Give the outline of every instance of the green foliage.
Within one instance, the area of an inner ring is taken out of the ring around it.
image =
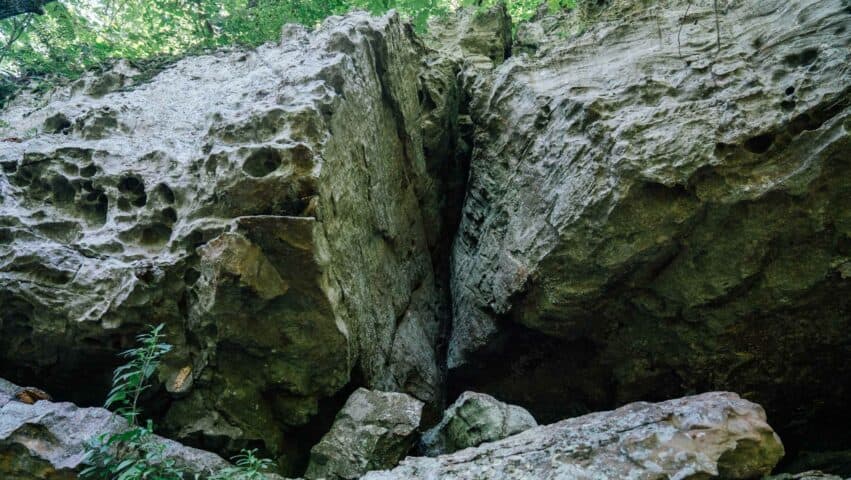
[[[232,458],[236,466],[226,468],[212,476],[210,480],[263,480],[265,477],[265,473],[270,473],[274,465],[272,460],[264,458],[260,458],[256,456],[257,449],[247,450],[244,448],[240,454]]]
[[[105,402],[105,407],[114,409],[115,413],[127,421],[130,427],[117,433],[103,433],[88,442],[84,462],[87,466],[78,477],[82,479],[107,480],[197,480],[200,476],[187,473],[165,455],[165,445],[154,440],[154,426],[152,421],[139,422],[140,413],[139,400],[143,392],[149,388],[151,379],[156,372],[163,356],[171,350],[172,346],[164,342],[164,325],[160,323],[137,337],[139,346],[121,353],[128,361],[114,371],[111,389]],[[212,475],[211,480],[263,480],[266,473],[272,472],[274,464],[273,460],[258,457],[255,450],[244,450],[233,458],[236,466],[228,467]]]
[[[137,61],[153,58],[170,58],[227,45],[256,45],[278,39],[283,24],[292,22],[315,26],[330,15],[342,14],[352,9],[364,9],[374,13],[382,13],[393,8],[412,19],[418,29],[424,29],[429,17],[446,13],[456,6],[475,6],[488,7],[502,0],[159,0],[62,0],[46,5],[46,15],[25,14],[0,21],[0,105],[16,88],[9,79],[15,79],[52,76],[71,79],[112,59],[122,58]],[[576,0],[506,0],[509,11],[516,21],[529,19],[542,1],[548,1],[551,8],[574,8]]]
[[[165,458],[163,445],[152,441],[153,423],[149,420],[140,426],[138,419],[140,414],[139,401],[141,395],[149,386],[149,381],[157,370],[162,356],[171,350],[171,346],[163,341],[164,324],[160,324],[137,337],[139,346],[119,354],[129,361],[115,370],[111,389],[105,403],[106,408],[111,408],[129,423],[129,429],[114,434],[104,433],[88,442],[85,462],[88,466],[79,475],[83,479],[124,480],[184,480],[183,473],[175,467],[174,462]]]

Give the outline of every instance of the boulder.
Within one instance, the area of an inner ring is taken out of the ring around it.
[[[0,379],[0,478],[7,480],[74,480],[82,468],[86,442],[104,433],[118,433],[128,425],[123,419],[102,408],[80,408],[68,402],[39,401],[31,405],[10,398],[9,383]],[[175,461],[175,465],[190,472],[205,475],[229,466],[228,462],[215,454],[184,446],[176,442],[160,437],[155,437],[154,441],[164,446],[164,458]]]
[[[502,439],[519,433],[538,425],[534,418],[528,411],[521,407],[504,403],[488,395],[474,392],[464,392],[445,412],[440,423],[423,434],[421,440],[421,449],[426,456],[435,456]]]
[[[715,392],[653,404],[643,402],[630,404],[613,411],[596,413],[529,430],[506,439],[434,458],[407,458],[394,470],[368,473],[363,480],[428,479],[455,480],[480,479],[499,480],[616,479],[633,480],[701,478],[745,479],[758,478],[770,472],[784,453],[780,440],[768,424],[762,408],[731,393]]]
[[[473,86],[471,111],[476,130],[468,191],[452,256],[453,325],[448,351],[450,395],[465,390],[481,391],[529,408],[539,421],[550,421],[639,400],[661,400],[697,391],[736,390],[765,406],[782,435],[800,446],[821,438],[820,428],[851,422],[846,406],[851,390],[851,363],[846,361],[851,334],[851,89],[851,12],[841,0],[722,2],[676,0],[669,2],[607,1],[618,11],[598,14],[578,32],[562,31],[549,21],[526,37],[527,46]],[[824,441],[847,449],[848,433],[830,428],[837,433]]]
[[[843,480],[842,477],[830,474],[827,474],[820,471],[808,471],[794,474],[786,473],[765,477],[765,480]]]
[[[310,462],[304,477],[311,480],[326,479],[330,480],[357,479],[370,470],[392,468],[405,456],[412,447],[422,414],[423,403],[406,394],[375,391],[360,388],[353,393],[337,416],[331,429],[311,451]]]
[[[176,438],[232,455],[243,447],[261,446],[285,465],[304,460],[311,443],[298,435],[325,425],[317,416],[323,399],[332,409],[342,389],[365,385],[376,389],[405,391],[437,409],[443,386],[436,351],[441,312],[447,311],[446,294],[436,291],[434,265],[448,250],[448,240],[438,245],[442,225],[441,158],[426,157],[421,130],[432,106],[422,104],[420,73],[429,52],[396,13],[376,18],[362,12],[328,19],[315,32],[289,27],[282,42],[248,50],[236,48],[184,59],[151,78],[118,65],[112,73],[42,94],[21,95],[0,113],[0,136],[21,139],[0,146],[0,373],[22,383],[35,377],[57,398],[92,405],[103,402],[118,352],[129,347],[146,324],[166,322],[167,341],[176,347],[163,363],[156,405],[165,411],[163,425]],[[428,81],[434,88],[455,80],[449,62],[443,70],[430,70]],[[451,110],[458,97],[449,95],[444,108]]]

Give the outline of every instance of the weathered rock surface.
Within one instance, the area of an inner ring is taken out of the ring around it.
[[[411,450],[422,415],[423,403],[403,393],[371,391],[362,388],[355,391],[338,414],[330,431],[312,450],[310,461],[305,477],[309,479],[357,479],[368,471],[392,468]]]
[[[77,478],[77,472],[82,469],[86,442],[104,433],[116,433],[127,427],[125,421],[102,408],[80,408],[68,402],[39,401],[32,405],[10,399],[17,387],[0,378],[0,478],[7,480],[71,480]],[[207,474],[228,466],[228,462],[215,454],[184,446],[176,442],[158,437],[154,440],[164,445],[164,458],[176,461],[175,465],[193,473]]]
[[[310,448],[293,429],[309,426],[325,400],[351,382],[379,389],[405,391],[432,405],[440,399],[441,379],[436,356],[437,310],[444,298],[436,293],[432,259],[441,223],[439,184],[429,170],[440,162],[425,159],[420,121],[435,105],[421,105],[418,76],[427,51],[395,13],[379,18],[359,13],[328,19],[314,34],[297,27],[287,27],[283,42],[249,51],[234,50],[182,60],[141,86],[129,87],[136,72],[125,69],[50,93],[49,98],[20,97],[1,114],[4,135],[24,138],[22,143],[0,143],[0,372],[19,382],[38,377],[56,397],[91,404],[101,403],[117,351],[128,347],[144,324],[166,322],[168,341],[176,345],[161,378],[172,397],[166,404],[165,426],[180,439],[228,452],[259,442],[286,464],[294,450]],[[439,70],[430,72],[430,85],[440,86]]]
[[[713,2],[611,2],[627,8],[593,22],[581,36],[565,34],[552,23],[522,37],[524,48],[476,86],[471,109],[476,128],[469,189],[452,259],[454,321],[448,355],[453,391],[473,389],[528,408],[543,422],[636,400],[673,398],[688,392],[722,389],[736,390],[766,406],[785,440],[808,432],[817,440],[817,422],[847,424],[851,363],[846,361],[851,334],[851,161],[851,14],[846,1],[832,0],[797,2],[770,0],[758,2],[718,2],[717,30]]]
[[[801,473],[791,474],[787,473],[765,477],[765,480],[843,480],[842,477],[817,471],[809,471]]]
[[[533,429],[506,439],[434,458],[407,458],[397,469],[367,474],[363,480],[424,479],[454,480],[459,479],[519,480],[576,479],[665,479],[710,478],[739,479],[757,478],[769,473],[783,454],[783,445],[768,424],[762,408],[733,394],[715,392],[655,404],[633,403],[613,411],[596,413]]]
[[[473,392],[464,392],[446,411],[440,423],[423,434],[421,440],[421,449],[426,456],[435,456],[502,439],[519,433],[538,425],[533,416],[526,410],[521,407],[504,403],[489,395]]]

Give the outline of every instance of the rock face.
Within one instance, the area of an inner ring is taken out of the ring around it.
[[[134,72],[123,68],[109,81],[100,78],[55,91],[48,100],[22,96],[2,113],[2,135],[24,139],[0,145],[0,373],[19,381],[38,377],[55,396],[91,404],[102,402],[116,352],[129,346],[144,324],[166,322],[169,342],[176,346],[160,379],[173,397],[166,401],[165,425],[176,437],[204,446],[231,451],[257,441],[287,464],[291,448],[307,448],[292,429],[309,425],[322,401],[350,384],[407,392],[434,406],[440,397],[441,381],[436,355],[437,311],[444,299],[436,293],[433,266],[441,224],[439,181],[431,175],[441,159],[425,158],[420,121],[436,105],[421,105],[419,72],[427,50],[395,13],[381,18],[358,13],[329,19],[315,33],[289,26],[281,43],[249,51],[233,50],[183,60],[142,85],[129,88]],[[438,89],[440,70],[432,70],[429,80]]]
[[[522,37],[525,47],[475,86],[471,109],[476,129],[469,188],[452,259],[453,323],[448,358],[453,392],[471,388],[529,408],[539,420],[547,421],[636,400],[672,398],[695,390],[734,389],[766,406],[782,431],[798,434],[819,418],[833,425],[851,394],[851,363],[846,361],[851,332],[851,131],[851,13],[846,2],[831,0],[800,2],[771,0],[762,2],[721,2],[717,19],[711,2],[674,1],[639,9],[638,2],[612,2],[623,9],[601,17],[581,35],[562,34],[552,22]]]
[[[312,449],[310,461],[305,477],[309,479],[357,479],[368,471],[392,468],[402,459],[411,448],[421,419],[423,403],[405,394],[373,391],[361,388],[354,392],[336,418],[330,432]]]
[[[656,404],[633,403],[613,411],[597,413],[531,429],[507,439],[435,458],[407,458],[398,468],[385,472],[374,472],[364,476],[364,480],[421,479],[459,480],[486,478],[490,480],[623,479],[627,480],[705,478],[743,479],[758,478],[770,472],[784,452],[778,437],[766,423],[764,411],[758,406],[729,393],[709,393]]]
[[[103,433],[116,433],[126,426],[124,420],[101,408],[79,408],[68,402],[55,403],[48,401],[39,401],[32,405],[12,400],[13,385],[0,378],[0,478],[7,480],[74,480],[82,466],[85,443]],[[204,474],[229,466],[227,462],[217,455],[181,445],[176,442],[158,437],[156,441],[165,445],[164,457],[175,461],[176,466],[184,468],[189,472]]]
[[[521,432],[538,425],[533,416],[526,410],[521,407],[504,403],[488,395],[474,392],[464,392],[446,411],[440,423],[422,435],[421,442],[423,453],[427,456],[435,456],[502,439]]]
[[[818,471],[809,471],[795,474],[783,474],[766,477],[765,480],[843,480],[842,477],[825,473]]]

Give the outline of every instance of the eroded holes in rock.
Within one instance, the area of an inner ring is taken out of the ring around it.
[[[11,244],[14,240],[14,236],[12,228],[0,228],[0,245],[4,245]]]
[[[253,177],[263,177],[275,171],[281,165],[281,157],[277,150],[270,148],[262,148],[252,153],[245,161],[243,165],[243,170],[249,175]]]
[[[118,187],[119,191],[123,193],[132,193],[136,194],[145,192],[144,185],[141,179],[134,176],[127,176],[122,178],[119,182]]]
[[[50,179],[50,188],[54,202],[58,204],[65,204],[70,203],[74,200],[76,193],[75,189],[67,178],[57,174]]]
[[[309,170],[313,165],[313,153],[309,147],[303,144],[296,144],[290,151],[292,162],[298,168],[302,170]]]
[[[64,115],[59,113],[46,119],[43,126],[45,132],[52,134],[68,133],[72,125],[71,121]]]
[[[808,48],[799,52],[787,55],[783,61],[789,67],[799,67],[808,66],[815,62],[818,57],[819,53],[817,48]]]
[[[790,86],[785,90],[785,94],[788,96],[789,95],[793,95],[795,92],[795,88],[794,86]]]
[[[171,228],[166,225],[160,223],[156,223],[145,227],[141,229],[139,242],[144,245],[160,245],[165,243],[170,239],[172,231]]]
[[[7,161],[9,162],[0,162],[0,169],[2,169],[3,173],[10,174],[15,173],[18,167],[17,166],[17,162],[11,161]]]
[[[173,190],[169,186],[164,183],[160,183],[155,187],[155,191],[158,196],[166,203],[171,204],[175,203],[175,196]]]
[[[167,225],[173,225],[177,220],[177,211],[173,208],[170,207],[163,209],[160,213],[163,220]]]
[[[80,169],[79,175],[85,178],[89,178],[93,176],[97,173],[97,168],[94,164],[90,164]]]
[[[108,209],[108,198],[103,190],[99,189],[95,189],[84,196],[78,203],[79,208],[90,217],[97,221],[102,223],[105,222]]]
[[[144,192],[142,194],[131,200],[131,204],[137,207],[142,207],[146,205],[147,201],[147,196]]]
[[[744,142],[744,148],[751,153],[760,154],[767,152],[774,142],[775,136],[770,133],[758,135],[749,139]]]
[[[124,211],[126,212],[131,210],[132,208],[129,201],[125,198],[122,197],[117,200],[117,206],[119,210]]]

